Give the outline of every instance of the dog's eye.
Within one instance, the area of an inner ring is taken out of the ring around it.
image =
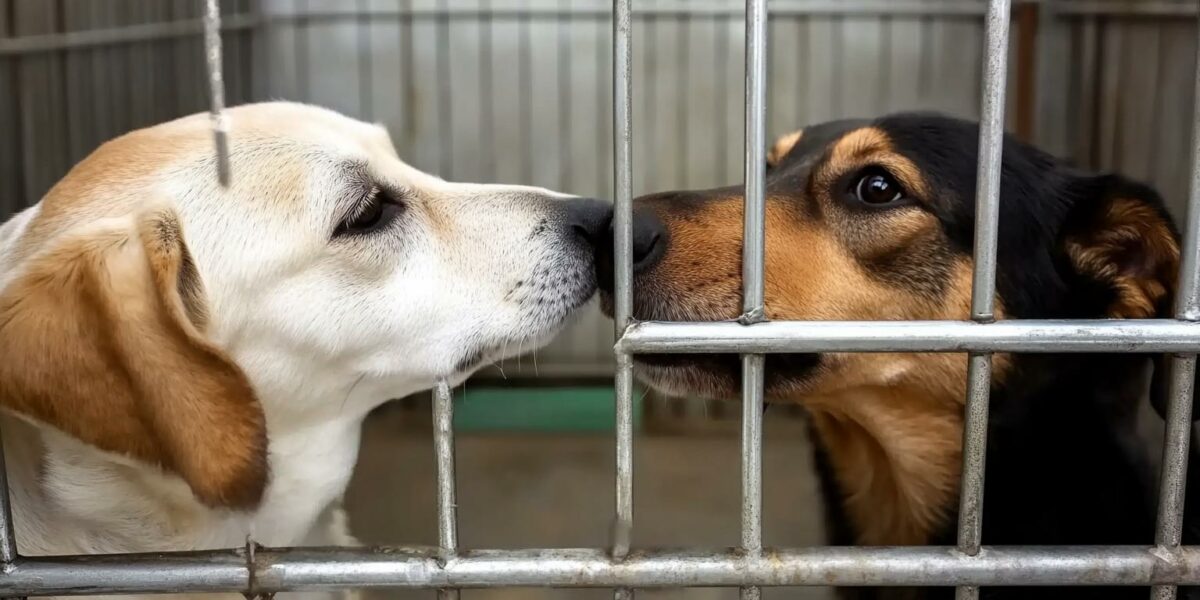
[[[375,188],[352,212],[338,227],[334,235],[339,236],[369,233],[384,228],[404,211],[404,205],[379,188]]]
[[[896,181],[887,172],[869,171],[860,177],[855,185],[854,190],[855,197],[861,202],[873,205],[882,205],[896,202],[904,197],[904,191]]]

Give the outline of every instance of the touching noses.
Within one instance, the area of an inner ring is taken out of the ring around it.
[[[592,199],[568,200],[567,221],[571,228],[594,249],[596,274],[600,289],[610,293],[614,288],[614,242],[612,220],[614,214],[610,203]],[[660,259],[666,246],[666,230],[662,222],[648,211],[635,211],[633,221],[632,260],[635,273],[646,270]]]

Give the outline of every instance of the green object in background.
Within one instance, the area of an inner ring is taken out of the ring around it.
[[[455,396],[455,429],[460,432],[473,431],[603,432],[613,430],[615,422],[615,393],[613,387],[480,387],[468,385],[466,390]],[[640,427],[642,398],[641,390],[635,389],[633,396],[634,407],[633,414],[635,429]]]

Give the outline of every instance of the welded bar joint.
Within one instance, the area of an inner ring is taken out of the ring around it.
[[[228,140],[229,126],[228,118],[225,112],[225,93],[223,77],[221,40],[221,18],[218,0],[206,0],[204,22],[204,43],[210,101],[210,111],[214,140],[218,181],[222,187],[229,187],[231,177]]]
[[[1159,553],[1176,553],[1182,542],[1188,464],[1192,431],[1192,419],[1197,358],[1196,353],[1174,354],[1169,361],[1169,403],[1167,408],[1155,540]],[[1176,299],[1175,316],[1181,322],[1194,322],[1200,319],[1200,207],[1200,35],[1198,33],[1195,80],[1196,99],[1193,108],[1191,182]],[[1178,591],[1172,586],[1157,586],[1151,593],[1156,600],[1174,600]]]
[[[437,501],[439,544],[439,565],[445,566],[456,557],[458,551],[457,528],[457,511],[454,438],[453,427],[453,400],[452,391],[447,381],[443,379],[438,381],[435,387],[433,403],[433,433],[435,449],[437,473]],[[444,600],[457,600],[458,590],[446,588],[440,588],[437,595]]]

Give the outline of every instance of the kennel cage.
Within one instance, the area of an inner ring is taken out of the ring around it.
[[[273,85],[294,85],[299,96],[321,101],[311,79],[317,72],[339,73],[337,43],[313,49],[312,29],[328,26],[357,49],[359,74],[391,69],[379,64],[377,20],[394,20],[410,50],[434,47],[431,60],[398,52],[409,83],[394,90],[402,139],[418,166],[460,178],[475,177],[458,162],[464,153],[496,175],[591,194],[576,178],[616,197],[618,254],[617,331],[585,333],[601,340],[605,356],[616,339],[617,470],[613,548],[600,549],[457,552],[451,404],[446,386],[436,388],[434,413],[441,548],[387,550],[246,549],[132,556],[18,557],[6,504],[0,535],[0,596],[110,592],[247,591],[372,586],[437,588],[448,598],[458,588],[526,585],[612,587],[623,597],[639,586],[740,586],[746,598],[769,585],[958,585],[963,598],[975,597],[978,585],[1081,584],[1154,585],[1156,598],[1173,598],[1172,584],[1200,584],[1200,552],[1180,545],[1182,497],[1200,313],[1196,274],[1200,191],[1195,4],[1190,2],[1017,2],[1040,10],[1018,13],[1018,37],[1036,37],[1042,50],[1031,57],[1011,45],[1009,1],[776,1],[770,14],[796,20],[797,36],[780,35],[781,21],[768,25],[766,0],[749,0],[742,9],[727,3],[638,2],[615,0],[612,7],[565,2],[521,5],[363,1],[348,10],[343,3],[238,2],[225,16],[225,57],[211,70],[235,102],[281,94]],[[762,322],[763,158],[768,117],[799,123],[853,112],[903,108],[908,101],[982,118],[973,322]],[[762,356],[767,352],[968,352],[970,364],[959,545],[955,548],[851,548],[763,549],[761,541]],[[1174,364],[1156,547],[980,548],[979,505],[992,352],[1171,352]],[[1154,181],[1172,198],[1190,193],[1178,319],[1137,321],[991,321],[999,151],[1007,101],[1014,95],[1010,126],[1080,163],[1113,166]],[[19,93],[0,95],[0,118],[19,135],[0,140],[6,171],[4,197],[29,203],[77,153],[175,103],[201,109],[207,97],[199,33],[218,19],[198,20],[194,1],[161,5],[167,21],[68,32],[68,5],[94,11],[100,3],[8,1],[0,16],[0,73]],[[631,353],[671,351],[743,354],[743,537],[738,551],[631,551],[632,496]],[[742,159],[746,181],[745,317],[742,323],[635,323],[630,320],[629,219],[634,189],[707,185],[705,178],[732,179]],[[608,122],[595,90],[582,111],[575,102],[574,38],[555,28],[556,19],[579,20],[597,36],[592,71],[604,72],[612,55],[612,145],[606,141]],[[449,33],[458,18],[489,42],[467,47],[476,59],[503,45],[495,38],[513,33],[516,87],[484,69],[462,69]],[[503,119],[498,105],[484,106],[463,126],[450,97],[463,72],[480,87],[515,92],[518,119]],[[796,105],[768,95],[768,50],[775,54],[773,70],[790,63],[779,56],[800,39],[811,49],[829,41],[832,61],[808,51],[805,73],[779,76]],[[701,147],[720,146],[697,169],[657,144],[682,137]],[[374,77],[359,77],[354,85],[329,88],[360,91],[351,113],[382,110]],[[98,49],[145,68],[129,86],[114,85],[112,64],[89,54]],[[498,123],[517,123],[520,163],[486,163],[505,142]],[[664,93],[680,81],[682,90],[707,89],[705,114],[670,109],[684,97]],[[691,28],[703,26],[714,34],[705,60],[683,60],[703,39]],[[666,46],[673,48],[676,80],[665,80],[659,71]],[[274,44],[287,45],[292,67],[271,68]],[[634,109],[634,92],[649,88],[656,111]],[[919,67],[915,79],[895,76],[915,53]],[[744,125],[745,153],[718,154],[732,145]],[[743,93],[733,66],[745,62],[745,101],[730,99]],[[546,77],[556,94],[533,94],[537,79]],[[590,172],[561,156],[590,156]],[[635,21],[656,29],[635,43]],[[328,69],[309,70],[308,59],[330,60]],[[533,66],[548,55],[556,58],[552,70]],[[615,181],[607,188],[607,157],[611,155]],[[611,48],[600,42],[612,19]],[[532,33],[538,26],[550,27],[541,43]],[[768,30],[786,45],[767,47]],[[708,129],[719,144],[697,143]],[[145,97],[132,93],[140,83],[153,91]],[[445,143],[422,144],[421,131]],[[482,130],[484,142],[459,142]],[[166,43],[176,51],[159,55],[154,47]],[[543,126],[557,135],[526,135]],[[433,117],[413,120],[422,105]],[[867,63],[877,65],[871,76],[860,76]],[[879,94],[859,93],[865,81]],[[513,32],[492,26],[508,19]],[[954,97],[960,106],[936,106]]]

